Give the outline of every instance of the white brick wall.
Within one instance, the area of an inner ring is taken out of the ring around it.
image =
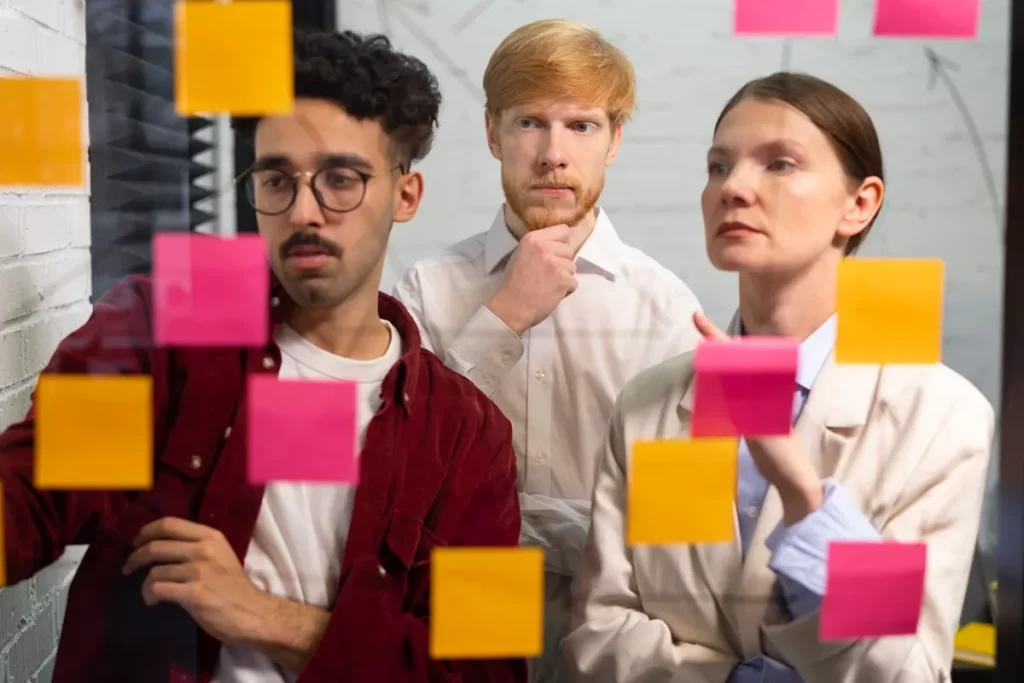
[[[61,339],[83,323],[89,312],[89,297],[91,292],[89,198],[87,190],[11,190],[0,188],[0,430],[24,415],[35,379]],[[32,579],[0,591],[0,683],[49,683],[69,582],[82,551],[74,548],[60,561]],[[85,72],[85,0],[0,0],[0,75],[83,77]],[[83,130],[87,129],[87,114],[83,105]]]
[[[940,257],[946,261],[945,354],[946,362],[969,378],[998,406],[1000,379],[1002,290],[1002,224],[993,217],[977,155],[955,103],[941,82],[930,90],[926,44],[960,66],[952,75],[977,124],[996,180],[1001,205],[1004,192],[1008,62],[1009,0],[983,0],[979,37],[971,41],[878,39],[871,36],[874,0],[841,0],[838,37],[793,39],[733,37],[731,0],[336,0],[341,28],[387,32],[399,47],[424,60],[439,76],[445,101],[436,147],[423,165],[426,193],[416,221],[395,227],[383,287],[388,289],[410,263],[466,236],[487,228],[501,199],[498,167],[485,146],[480,80],[491,52],[511,29],[535,19],[559,17],[590,23],[627,52],[639,73],[639,112],[627,128],[618,160],[609,173],[603,202],[624,240],[654,256],[687,281],[715,320],[727,323],[737,301],[733,276],[713,271],[706,258],[698,199],[706,177],[704,159],[715,119],[726,100],[744,81],[782,68],[785,43],[789,43],[790,69],[812,73],[844,88],[866,106],[881,134],[887,169],[888,193],[882,214],[863,250],[863,255]],[[993,547],[994,507],[982,545]]]

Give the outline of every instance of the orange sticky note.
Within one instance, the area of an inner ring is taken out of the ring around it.
[[[255,0],[221,3],[180,0],[175,5],[175,81],[176,111],[183,116],[205,113],[225,112],[237,116],[283,115],[294,111],[294,95],[292,5],[286,1]]]
[[[734,438],[696,438],[668,440],[640,441],[633,443],[629,475],[627,521],[627,541],[629,545],[655,545],[727,542],[735,538],[734,509],[738,462],[738,440]]]
[[[77,79],[25,77],[0,77],[0,181],[0,186],[67,186],[80,187],[84,185],[84,147],[82,131],[82,83]]]
[[[152,487],[153,464],[152,378],[140,375],[65,375],[44,373],[40,377],[36,393],[36,443],[34,478],[37,489],[87,490],[92,489],[125,490],[143,490]]]
[[[6,586],[6,549],[4,531],[4,510],[6,505],[3,492],[3,485],[0,481],[0,587]]]
[[[543,650],[543,551],[539,548],[490,548],[450,547],[432,551],[431,577],[430,656],[435,659],[467,659],[539,656]]]
[[[889,364],[928,364],[942,362],[942,323],[944,280],[944,263],[937,259],[871,259],[849,258],[842,261],[839,268],[837,296],[837,335],[835,358],[836,363]]]

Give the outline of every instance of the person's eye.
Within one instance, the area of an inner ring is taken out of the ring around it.
[[[720,162],[709,162],[707,169],[709,175],[715,176],[726,175],[728,172],[728,168],[724,163]]]
[[[580,122],[573,125],[576,132],[585,133],[589,132],[593,129],[594,125],[590,123],[584,122]]]
[[[516,119],[516,126],[520,128],[527,129],[533,127],[534,122],[530,119],[526,118]]]
[[[769,165],[769,170],[783,172],[791,170],[795,168],[795,163],[788,159],[781,158],[772,161]]]

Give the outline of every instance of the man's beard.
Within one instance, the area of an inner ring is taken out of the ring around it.
[[[508,204],[513,213],[521,220],[528,231],[537,230],[561,224],[573,226],[579,223],[592,211],[598,200],[603,189],[604,181],[603,174],[596,186],[586,188],[579,181],[557,173],[552,175],[535,177],[521,184],[515,184],[502,173],[502,187]],[[543,198],[541,204],[528,204],[527,199],[533,186],[539,184],[557,184],[571,186],[576,201],[571,213],[567,215],[565,209],[561,208],[560,198]]]

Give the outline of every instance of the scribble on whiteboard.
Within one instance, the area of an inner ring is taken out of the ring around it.
[[[441,48],[439,44],[405,13],[404,5],[394,0],[377,0],[379,14],[382,28],[390,37],[395,36],[391,31],[391,20],[392,16],[411,34],[426,47],[445,70],[451,76],[462,86],[471,97],[482,105],[485,101],[481,87],[474,82],[463,68]]]

